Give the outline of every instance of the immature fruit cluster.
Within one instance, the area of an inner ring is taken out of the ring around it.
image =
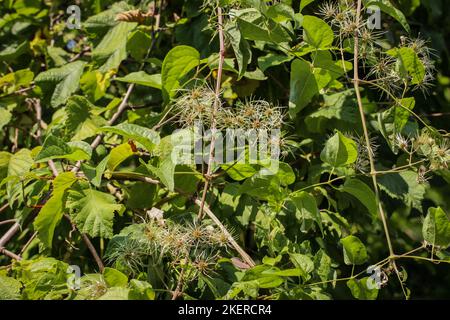
[[[168,259],[173,266],[182,265],[192,268],[191,276],[194,277],[200,273],[204,274],[209,270],[209,266],[215,265],[219,257],[218,254],[223,250],[227,250],[230,244],[228,236],[215,227],[211,225],[189,222],[191,223],[181,224],[164,219],[157,219],[150,217],[150,221],[135,225],[126,236],[116,240],[113,239],[111,247],[107,248],[106,261],[121,270],[130,274],[138,274],[146,265],[150,256],[155,263],[164,259]]]
[[[216,127],[221,130],[228,129],[241,129],[245,130],[254,129],[264,129],[268,130],[275,129],[280,129],[283,123],[284,115],[282,107],[275,106],[267,101],[263,100],[250,99],[245,101],[238,101],[234,107],[225,107],[220,104],[215,114],[214,111],[214,105],[216,98],[214,91],[206,86],[200,86],[189,90],[175,101],[174,109],[178,116],[179,122],[183,127],[193,126],[198,121],[206,127],[211,125],[213,114],[215,119]]]

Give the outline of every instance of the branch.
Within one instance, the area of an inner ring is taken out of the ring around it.
[[[359,86],[360,81],[359,76],[359,31],[360,30],[356,29],[354,35],[354,77],[353,82],[357,100],[358,107],[360,115],[367,151],[371,170],[370,174],[371,174],[375,195],[376,201],[383,226],[389,250],[390,256],[394,256],[394,253],[389,233],[386,217],[380,199],[376,175],[377,175],[374,162],[373,152],[371,148],[370,140],[367,127]],[[357,8],[355,25],[359,25],[360,20],[361,16],[362,0],[357,0]]]
[[[202,219],[205,201],[210,182],[212,170],[212,166],[214,158],[215,139],[216,125],[216,117],[217,111],[220,105],[220,99],[221,81],[222,77],[224,60],[225,56],[225,44],[224,39],[223,24],[222,9],[219,5],[217,9],[218,19],[218,30],[220,46],[219,59],[219,63],[218,68],[216,85],[215,92],[215,99],[211,117],[211,131],[212,133],[207,168],[206,179],[204,187],[200,206],[198,215],[198,219]]]

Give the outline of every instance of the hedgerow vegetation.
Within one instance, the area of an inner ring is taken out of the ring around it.
[[[450,194],[450,146],[448,130],[450,91],[447,1],[405,0],[210,0],[74,1],[74,8],[65,1],[33,0],[1,0],[0,9],[0,299],[388,299],[449,298]],[[172,158],[181,140],[192,135],[198,122],[211,133],[237,129],[245,132],[280,131],[275,143],[280,149],[276,170],[266,160],[249,161],[252,145],[245,146],[241,161],[218,162],[217,146],[224,142],[224,135],[208,135],[199,154],[187,148],[201,163],[179,163]]]

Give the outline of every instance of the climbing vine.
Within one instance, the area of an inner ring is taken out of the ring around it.
[[[448,296],[450,231],[449,215],[450,147],[446,120],[450,97],[449,59],[445,43],[449,26],[441,26],[438,17],[445,17],[445,3],[419,0],[307,0],[117,1],[101,0],[77,1],[69,7],[62,1],[0,1],[0,217],[0,299],[349,299],[401,299]],[[424,289],[424,280],[434,285]]]

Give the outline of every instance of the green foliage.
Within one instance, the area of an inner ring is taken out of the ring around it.
[[[450,95],[447,8],[445,1],[405,0],[364,0],[359,11],[356,1],[260,1],[91,1],[82,7],[82,28],[70,30],[66,23],[66,3],[55,1],[0,1],[0,239],[0,299],[115,300],[192,299],[353,299],[449,298],[450,226],[448,211],[450,146],[448,130]],[[370,30],[371,5],[381,8],[381,30]],[[74,266],[80,267],[81,279],[75,278]],[[261,144],[265,134],[272,134],[267,145]]]

